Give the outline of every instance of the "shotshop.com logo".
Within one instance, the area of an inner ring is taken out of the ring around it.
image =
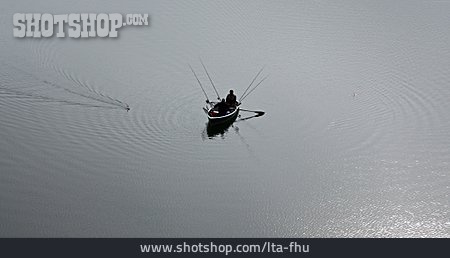
[[[15,13],[13,16],[13,35],[20,38],[27,37],[32,37],[36,38],[45,37],[52,37],[55,33],[57,37],[66,37],[66,30],[69,37],[74,38],[105,37],[118,37],[118,29],[124,26],[144,26],[149,25],[149,18],[148,14],[127,14],[124,20],[122,14],[116,13],[108,14],[102,13],[98,14],[92,13],[70,14],[62,14],[54,15],[46,13],[42,14],[38,13]]]

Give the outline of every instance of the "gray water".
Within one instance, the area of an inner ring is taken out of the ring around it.
[[[379,237],[449,237],[450,105],[450,1],[117,1],[6,1],[0,11],[0,237]],[[12,38],[12,15],[17,12],[61,13],[149,13],[151,20],[149,27],[126,27],[119,30],[119,39],[74,39],[70,38],[28,39]],[[222,96],[232,87],[239,97],[260,68],[265,65],[264,75],[271,76],[241,104],[243,108],[266,111],[264,116],[244,120],[253,114],[242,112],[237,122],[222,132],[210,133],[206,127],[207,118],[202,110],[205,99],[187,64],[192,63],[212,100],[215,96],[198,58],[203,59]]]

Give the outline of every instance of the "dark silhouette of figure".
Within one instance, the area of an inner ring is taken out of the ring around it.
[[[235,95],[234,96],[234,91],[232,90],[230,90],[229,93],[226,98],[226,102],[229,106],[234,107],[238,105],[237,99]]]
[[[225,99],[222,99],[221,102],[217,103],[216,106],[218,110],[220,116],[222,116],[226,114],[229,109],[229,107],[227,103],[226,104]]]

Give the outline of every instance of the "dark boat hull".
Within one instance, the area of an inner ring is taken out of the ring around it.
[[[205,108],[205,113],[207,114],[210,126],[211,125],[216,125],[220,124],[233,123],[236,119],[238,117],[239,111],[239,107],[237,107],[234,111],[226,115],[222,116],[210,116],[208,111]]]

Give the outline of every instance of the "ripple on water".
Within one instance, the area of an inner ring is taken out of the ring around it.
[[[335,136],[346,140],[341,142],[343,149],[359,154],[369,151],[380,150],[391,144],[399,143],[398,147],[390,150],[395,152],[404,148],[404,144],[424,144],[430,147],[429,151],[443,152],[443,147],[437,139],[442,139],[443,134],[447,135],[449,127],[447,109],[441,105],[444,98],[450,96],[450,91],[442,84],[433,83],[424,78],[423,73],[407,73],[402,69],[388,67],[388,69],[379,69],[373,77],[361,82],[355,95],[349,98],[352,102],[350,109],[345,112],[344,118],[336,119],[329,124],[329,129]],[[446,81],[450,76],[440,73],[441,81]],[[414,57],[413,51],[408,58]],[[430,85],[424,88],[423,85]]]

